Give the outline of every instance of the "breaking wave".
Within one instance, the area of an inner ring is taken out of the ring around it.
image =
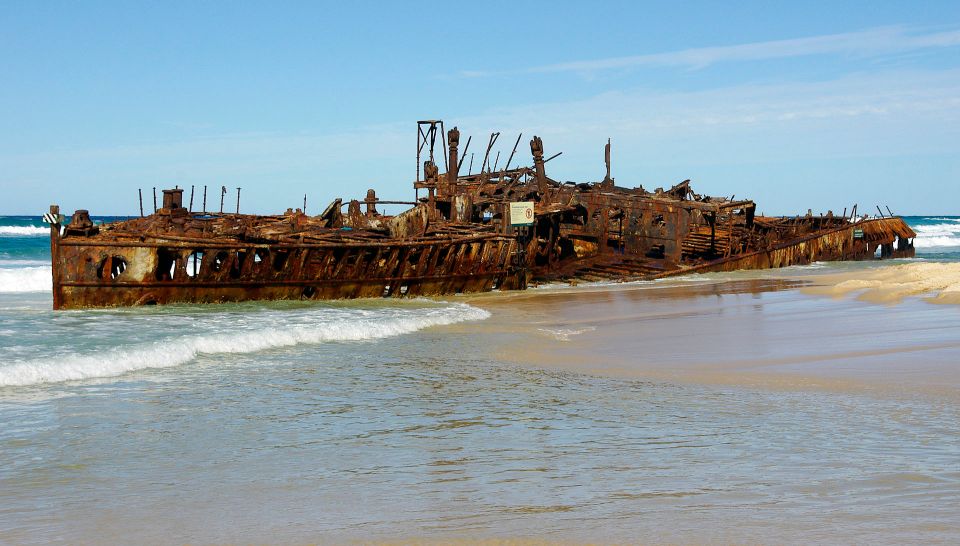
[[[916,224],[912,226],[917,234],[914,242],[915,248],[928,248],[951,247],[960,246],[960,221],[954,221],[947,218],[937,220],[949,220],[951,223],[920,224]]]
[[[23,386],[117,376],[139,370],[173,367],[187,363],[202,355],[249,353],[308,344],[318,344],[328,342],[374,340],[406,334],[430,327],[489,318],[489,312],[464,304],[448,304],[438,308],[404,309],[373,311],[352,310],[338,312],[332,309],[315,310],[309,314],[295,313],[283,315],[270,326],[231,333],[213,333],[158,340],[148,343],[82,354],[43,358],[0,365],[0,387]]]
[[[0,225],[0,237],[45,236],[49,236],[50,232],[50,227],[34,226],[22,226]]]
[[[52,291],[52,275],[50,266],[31,266],[29,267],[22,267],[10,268],[0,267],[0,293],[46,292]],[[25,263],[36,263],[31,261]],[[9,262],[2,262],[5,265]]]

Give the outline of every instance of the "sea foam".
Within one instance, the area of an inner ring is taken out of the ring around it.
[[[12,268],[0,267],[0,293],[46,292],[52,291],[52,275],[50,266],[32,266],[30,267],[16,267]],[[6,265],[10,262],[2,262],[2,265]]]
[[[439,308],[405,309],[401,311],[374,311],[340,314],[331,319],[325,309],[309,315],[296,314],[280,319],[273,318],[273,324],[260,329],[226,333],[214,333],[163,339],[144,344],[116,347],[103,351],[63,356],[54,356],[0,365],[0,387],[23,386],[117,376],[138,370],[173,367],[187,363],[202,355],[249,353],[304,345],[331,342],[374,340],[406,334],[430,327],[489,318],[490,312],[464,304],[448,304]]]
[[[960,223],[950,222],[951,223],[919,224],[912,226],[917,234],[914,242],[915,248],[924,248],[955,247],[960,246]]]
[[[18,226],[0,225],[0,237],[4,236],[9,237],[36,236],[48,236],[50,233],[50,228],[41,226]]]
[[[937,220],[936,224],[924,224],[918,223],[911,226],[918,233],[912,244],[919,249],[953,247],[960,247],[960,219],[950,218],[925,218],[925,220]]]

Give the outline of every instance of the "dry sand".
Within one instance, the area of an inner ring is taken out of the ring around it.
[[[842,296],[859,291],[858,297],[866,301],[881,303],[898,303],[908,296],[926,296],[927,301],[935,303],[960,304],[960,263],[911,263],[833,275],[824,275],[816,279],[816,286],[805,289],[808,293]]]

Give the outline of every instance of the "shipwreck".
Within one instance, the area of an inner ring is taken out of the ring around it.
[[[446,130],[442,121],[430,120],[417,123],[417,171],[414,201],[383,201],[370,189],[363,199],[333,201],[320,215],[310,216],[299,209],[276,215],[247,215],[234,212],[213,212],[193,209],[193,192],[185,208],[182,189],[163,190],[162,206],[141,216],[96,226],[86,210],[76,210],[68,224],[55,204],[44,218],[50,223],[54,309],[257,300],[406,297],[523,289],[535,283],[651,279],[690,273],[783,267],[820,261],[912,257],[915,232],[895,214],[858,215],[855,205],[849,213],[784,217],[759,217],[754,201],[698,195],[687,180],[666,189],[618,186],[610,173],[610,142],[605,147],[606,176],[598,182],[558,182],[547,175],[545,151],[539,136],[529,141],[533,165],[511,167],[521,136],[502,167],[490,156],[499,133],[490,136],[479,171],[462,174],[469,138],[461,155],[459,129]],[[377,210],[387,204],[410,206],[392,217]]]

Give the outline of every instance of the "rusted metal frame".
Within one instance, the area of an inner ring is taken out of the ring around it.
[[[446,139],[446,132],[444,122],[441,120],[439,120],[440,129],[440,133],[443,147],[444,169],[445,173],[449,171],[448,159],[448,151]]]
[[[470,144],[472,140],[472,135],[470,135],[465,146],[457,165],[457,172],[459,173],[461,169],[462,165],[467,153]],[[459,180],[459,175],[458,178]]]
[[[841,226],[812,234],[799,238],[777,244],[771,247],[756,250],[752,252],[738,254],[729,258],[722,258],[694,266],[682,268],[664,273],[656,276],[658,278],[679,274],[694,273],[712,267],[721,265],[726,261],[744,260],[761,254],[784,250],[810,240],[820,238],[835,233],[847,230],[852,230],[856,224],[852,224],[845,226]],[[867,220],[873,222],[880,220]]]
[[[507,177],[512,177],[516,179],[532,171],[531,167],[518,167],[513,169],[503,169],[491,174],[490,178],[485,183],[495,185],[504,182],[500,179]],[[480,182],[480,174],[469,174],[467,175],[460,175],[457,179],[458,183],[463,183],[472,184]]]
[[[345,257],[344,272],[346,277],[351,278],[361,278],[362,271],[365,267],[367,262],[367,256],[371,249],[367,248],[365,249],[360,249],[351,256],[346,258]]]
[[[455,274],[461,273],[464,269],[463,265],[464,261],[464,255],[469,252],[469,243],[462,243],[457,245],[455,253],[453,253],[452,257],[448,256],[448,272]]]
[[[395,280],[388,283],[388,287],[384,292],[389,295],[394,295],[398,292],[400,287],[394,284],[403,280],[402,274],[404,270],[403,265],[410,247],[398,247],[396,254],[391,256],[391,260],[388,264],[388,270],[391,272],[390,277]]]
[[[243,250],[259,248],[295,249],[300,248],[313,248],[317,249],[332,248],[361,248],[369,246],[381,246],[385,247],[400,246],[417,246],[429,244],[443,244],[451,241],[466,242],[477,240],[509,238],[501,234],[491,232],[471,235],[453,239],[417,239],[406,241],[395,240],[387,242],[373,241],[365,243],[308,243],[298,244],[294,243],[258,244],[252,245],[240,243],[218,243],[204,242],[200,239],[191,240],[193,244],[186,244],[186,241],[169,243],[156,242],[114,241],[81,240],[65,239],[59,243],[63,246],[92,248],[101,247],[140,248],[144,247],[157,248],[175,248],[180,249],[193,248],[202,243],[206,248],[227,250],[234,249]]]
[[[437,246],[433,245],[432,246],[426,247],[422,249],[416,266],[416,272],[423,273],[427,266],[429,262],[431,255],[435,250]]]
[[[500,245],[490,241],[484,241],[479,265],[477,269],[478,273],[486,273],[495,268],[499,268],[500,264],[497,260]]]
[[[335,258],[335,254],[331,252],[331,256],[334,256],[335,262],[333,269],[330,274],[330,277],[335,278],[341,278],[344,271],[349,271],[349,263],[351,258],[355,256],[354,253],[363,249],[357,248],[348,248],[340,258]],[[349,275],[344,277],[349,278]]]
[[[508,159],[505,165],[504,170],[505,171],[509,170],[509,166],[515,154],[520,141],[522,137],[522,131],[518,136],[514,146]]]
[[[65,281],[62,286],[69,287],[115,289],[156,288],[172,288],[195,287],[199,288],[222,287],[246,287],[287,286],[298,286],[314,284],[338,284],[362,282],[364,283],[412,281],[427,281],[448,278],[446,277],[467,278],[479,275],[475,273],[457,273],[440,276],[432,276],[422,275],[412,276],[380,277],[363,279],[351,278],[308,278],[297,280],[256,280],[200,281],[188,283],[184,283],[169,281],[154,281],[121,283],[121,282],[106,284],[93,281]],[[498,270],[483,275],[495,275],[502,272]]]
[[[487,264],[486,259],[487,261],[488,248],[485,242],[481,242],[474,244],[478,245],[474,255],[474,263],[469,270],[476,275],[485,271]]]
[[[469,271],[471,263],[470,257],[472,250],[472,245],[468,243],[459,246],[459,248],[453,262],[451,271],[454,273],[464,273]]]
[[[499,132],[495,132],[491,134],[485,154],[480,173],[483,174],[487,165],[489,159],[489,155],[497,139],[499,138],[500,134]]]
[[[416,268],[423,256],[423,249],[418,247],[411,247],[404,256],[403,260],[400,264],[399,276],[404,277],[412,276],[417,272]]]
[[[732,253],[733,221],[733,214],[727,214],[727,227],[725,257],[729,257]]]
[[[396,200],[396,201],[376,199],[375,204],[385,204],[406,205],[415,206],[421,203],[418,201],[402,201]],[[341,203],[341,208],[349,206],[349,202],[344,202],[346,203]],[[367,201],[363,200],[359,203],[364,203]]]
[[[446,251],[442,253],[442,257],[439,253],[438,258],[435,264],[434,273],[435,276],[442,277],[452,273],[451,265],[453,258],[459,250],[459,245],[454,243],[447,246]]]
[[[368,263],[363,271],[358,272],[361,276],[366,277],[372,276],[376,275],[379,271],[379,265],[383,251],[383,247],[377,247],[374,255],[372,260]]]
[[[310,248],[299,248],[297,252],[291,251],[291,255],[287,259],[289,264],[292,254],[296,254],[294,262],[294,268],[291,273],[297,280],[304,277],[306,265],[312,254],[315,250]]]
[[[427,143],[429,133],[430,147],[430,161],[432,162],[434,158],[433,154],[436,132],[436,120],[423,120],[417,122],[418,134],[417,146],[416,179],[420,181],[420,173],[421,155],[424,147]],[[429,128],[425,134],[422,127],[429,124]]]
[[[444,247],[437,245],[439,246],[434,247],[429,258],[425,271],[425,275],[432,276],[436,274],[436,270],[440,256],[442,252],[442,249],[446,248],[448,254],[449,250],[449,247]]]
[[[312,278],[320,276],[329,277],[339,261],[336,255],[336,249],[332,248],[326,248],[324,249],[312,249],[310,253],[310,258],[304,263],[303,278]]]
[[[464,246],[466,246],[457,270],[458,273],[470,273],[474,270],[476,261],[476,255],[479,250],[478,243],[470,243]]]

